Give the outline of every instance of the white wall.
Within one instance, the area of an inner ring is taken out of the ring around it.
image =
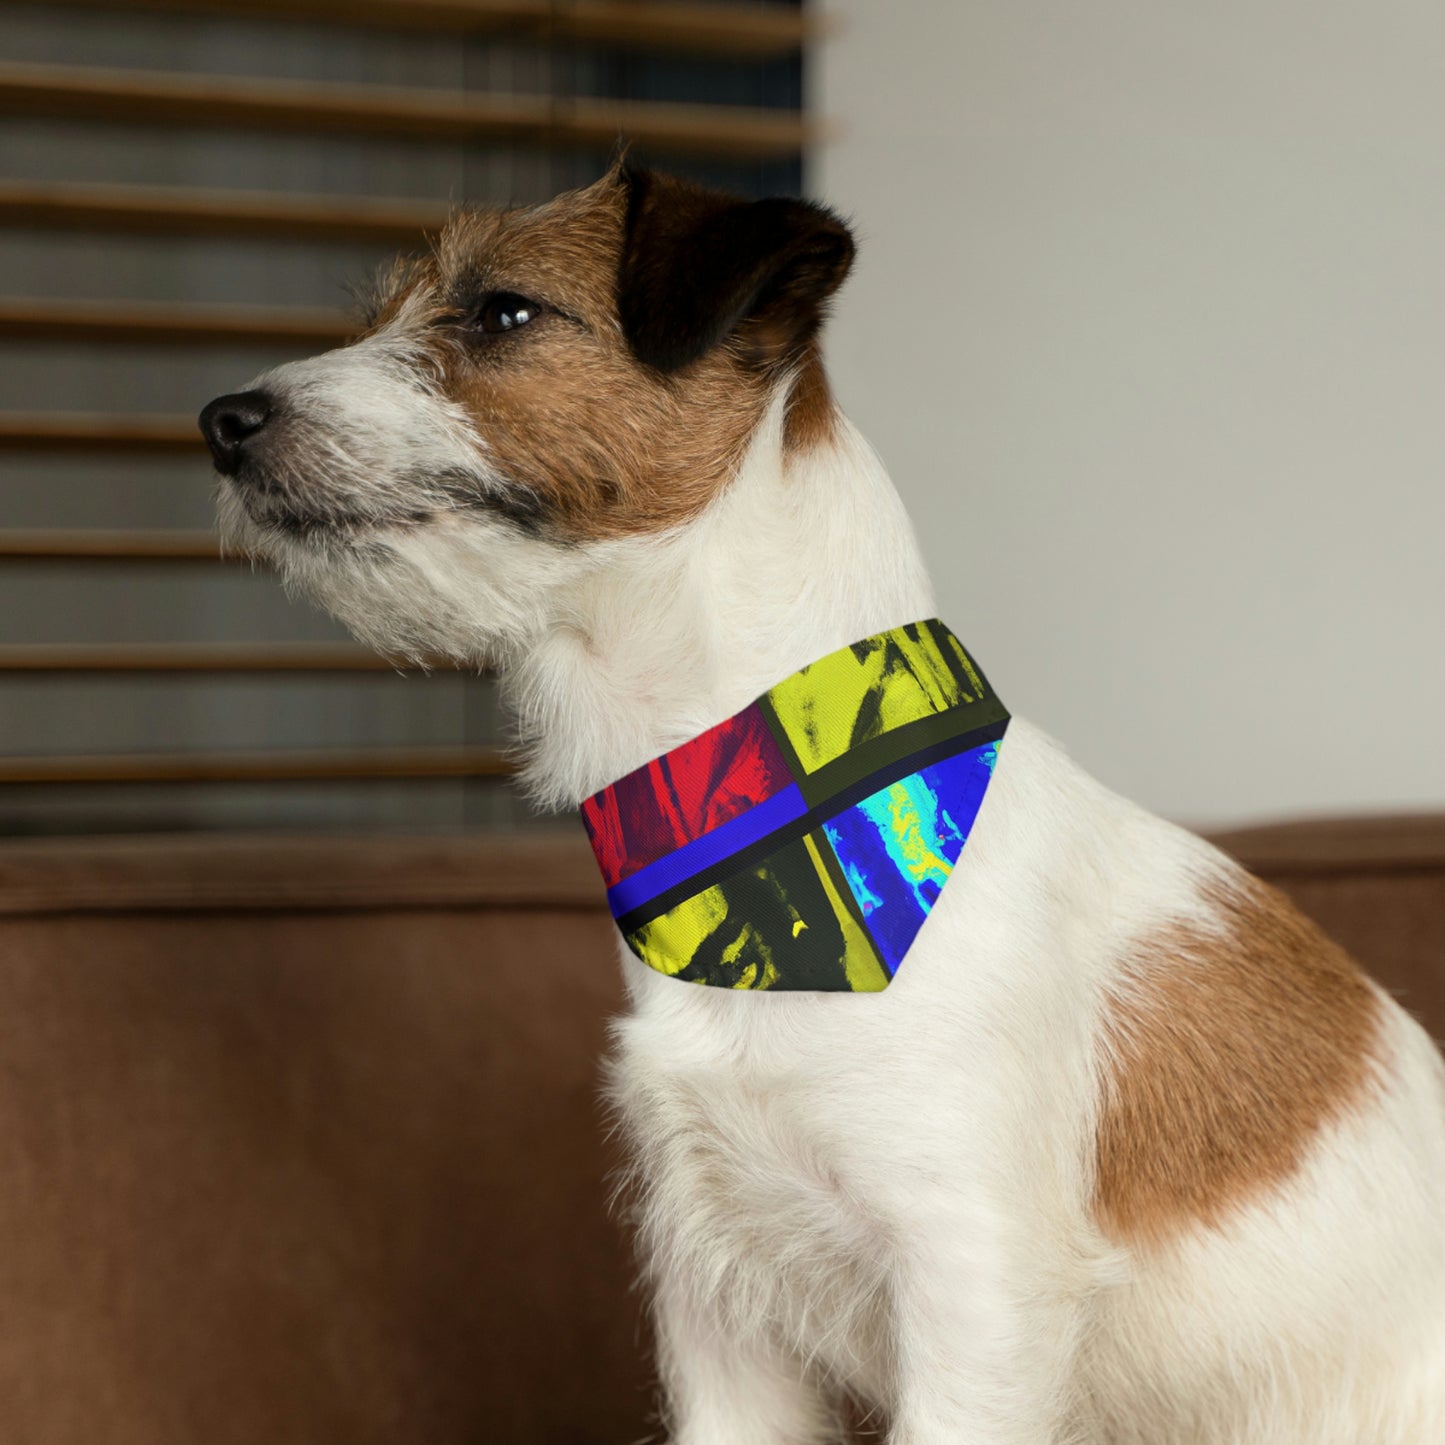
[[[845,130],[816,160],[809,189],[853,217],[863,251],[828,332],[832,374],[842,401],[882,453],[912,511],[939,585],[941,613],[969,644],[1012,709],[1049,728],[1098,777],[1162,813],[1198,824],[1317,812],[1445,807],[1445,8],[1436,3],[1128,0],[830,0],[842,32],[821,48],[811,101]]]

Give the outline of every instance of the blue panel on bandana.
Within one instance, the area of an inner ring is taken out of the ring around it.
[[[885,787],[822,825],[871,934],[891,974],[898,967],[956,863],[986,792],[997,755],[997,743],[990,743],[925,767]]]

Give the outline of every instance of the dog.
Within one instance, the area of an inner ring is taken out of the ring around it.
[[[1036,728],[1012,719],[965,847],[890,984],[875,994],[688,986],[622,948],[631,1010],[616,1024],[609,1090],[632,1150],[667,1425],[676,1445],[800,1445],[839,1439],[843,1411],[863,1403],[899,1445],[1420,1445],[1445,1439],[1445,1076],[1425,1032],[1287,902],[1201,840],[1109,793]],[[387,274],[360,340],[269,372],[202,412],[228,544],[262,558],[387,655],[495,665],[517,726],[525,784],[542,805],[574,808],[857,641],[933,617],[932,592],[909,521],[879,460],[834,404],[819,354],[820,325],[855,255],[848,226],[826,208],[792,199],[743,201],[619,161],[598,183],[532,208],[458,212],[430,253]]]

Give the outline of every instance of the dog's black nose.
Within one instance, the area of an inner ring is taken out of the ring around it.
[[[246,443],[264,428],[272,413],[272,398],[266,393],[258,390],[220,396],[208,404],[200,413],[199,425],[214,459],[217,470],[226,475],[233,475],[240,467]]]

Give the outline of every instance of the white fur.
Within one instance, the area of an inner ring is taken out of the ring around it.
[[[1201,888],[1233,867],[1205,843],[1109,794],[1028,723],[1014,720],[973,835],[897,979],[882,995],[755,994],[681,985],[619,950],[633,1005],[616,1027],[611,1093],[636,1154],[642,1243],[653,1289],[672,1436],[678,1445],[793,1445],[835,1439],[835,1406],[845,1390],[880,1406],[894,1445],[1422,1445],[1445,1438],[1445,1117],[1440,1060],[1420,1029],[1390,1002],[1382,1088],[1363,1110],[1322,1133],[1289,1187],[1242,1208],[1223,1231],[1193,1230],[1161,1254],[1138,1254],[1109,1243],[1090,1215],[1102,1007],[1130,941],[1171,920],[1206,917]],[[933,615],[933,598],[907,518],[876,456],[846,423],[834,443],[785,461],[778,398],[733,482],[700,518],[666,536],[562,548],[469,515],[390,535],[366,555],[238,530],[371,640],[393,649],[501,657],[535,795],[562,807],[731,714],[802,664],[874,631]],[[945,619],[968,639],[969,618]]]

